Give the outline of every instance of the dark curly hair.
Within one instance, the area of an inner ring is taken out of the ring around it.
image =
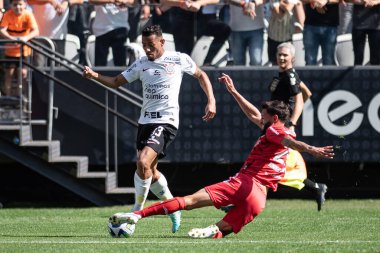
[[[267,101],[262,103],[261,108],[266,110],[271,116],[277,115],[280,121],[285,123],[289,118],[290,116],[289,106],[285,103],[282,101],[275,100],[271,101]]]
[[[147,37],[151,35],[156,35],[157,37],[161,37],[162,35],[162,30],[160,26],[161,25],[151,25],[146,27],[145,27],[142,32],[142,36]]]

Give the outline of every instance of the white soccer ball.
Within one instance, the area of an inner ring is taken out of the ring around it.
[[[135,230],[135,224],[125,223],[124,223],[120,225],[113,225],[112,223],[108,223],[108,230],[109,234],[113,237],[122,237],[127,238],[132,237],[133,234]]]

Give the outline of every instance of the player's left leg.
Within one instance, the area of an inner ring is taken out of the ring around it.
[[[152,165],[153,178],[152,181],[153,182],[150,186],[150,190],[161,200],[166,200],[174,198],[169,189],[167,181],[165,177],[162,173],[157,170],[158,159],[156,159]],[[181,211],[176,211],[176,212],[169,214],[170,218],[172,222],[172,232],[174,233],[178,231],[180,227],[181,223]]]
[[[117,213],[113,215],[109,219],[111,223],[115,224],[130,223],[135,224],[141,219],[147,217],[155,215],[167,215],[175,212],[181,210],[191,210],[197,208],[214,205],[206,191],[203,189],[194,194],[184,197],[177,197],[156,203],[140,211],[136,211],[131,213]]]

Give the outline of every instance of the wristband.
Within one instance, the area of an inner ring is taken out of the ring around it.
[[[240,2],[240,6],[243,8],[244,8],[246,3],[245,0],[243,0]]]
[[[292,121],[289,121],[289,125],[295,127],[296,127],[296,123],[295,125]]]

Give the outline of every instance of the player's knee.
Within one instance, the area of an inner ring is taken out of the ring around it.
[[[139,158],[137,162],[137,167],[140,172],[140,173],[145,174],[150,172],[151,168],[151,164],[148,160],[143,158]]]
[[[266,207],[262,206],[258,206],[256,207],[252,210],[252,214],[254,218],[255,217],[258,216],[264,209]]]

